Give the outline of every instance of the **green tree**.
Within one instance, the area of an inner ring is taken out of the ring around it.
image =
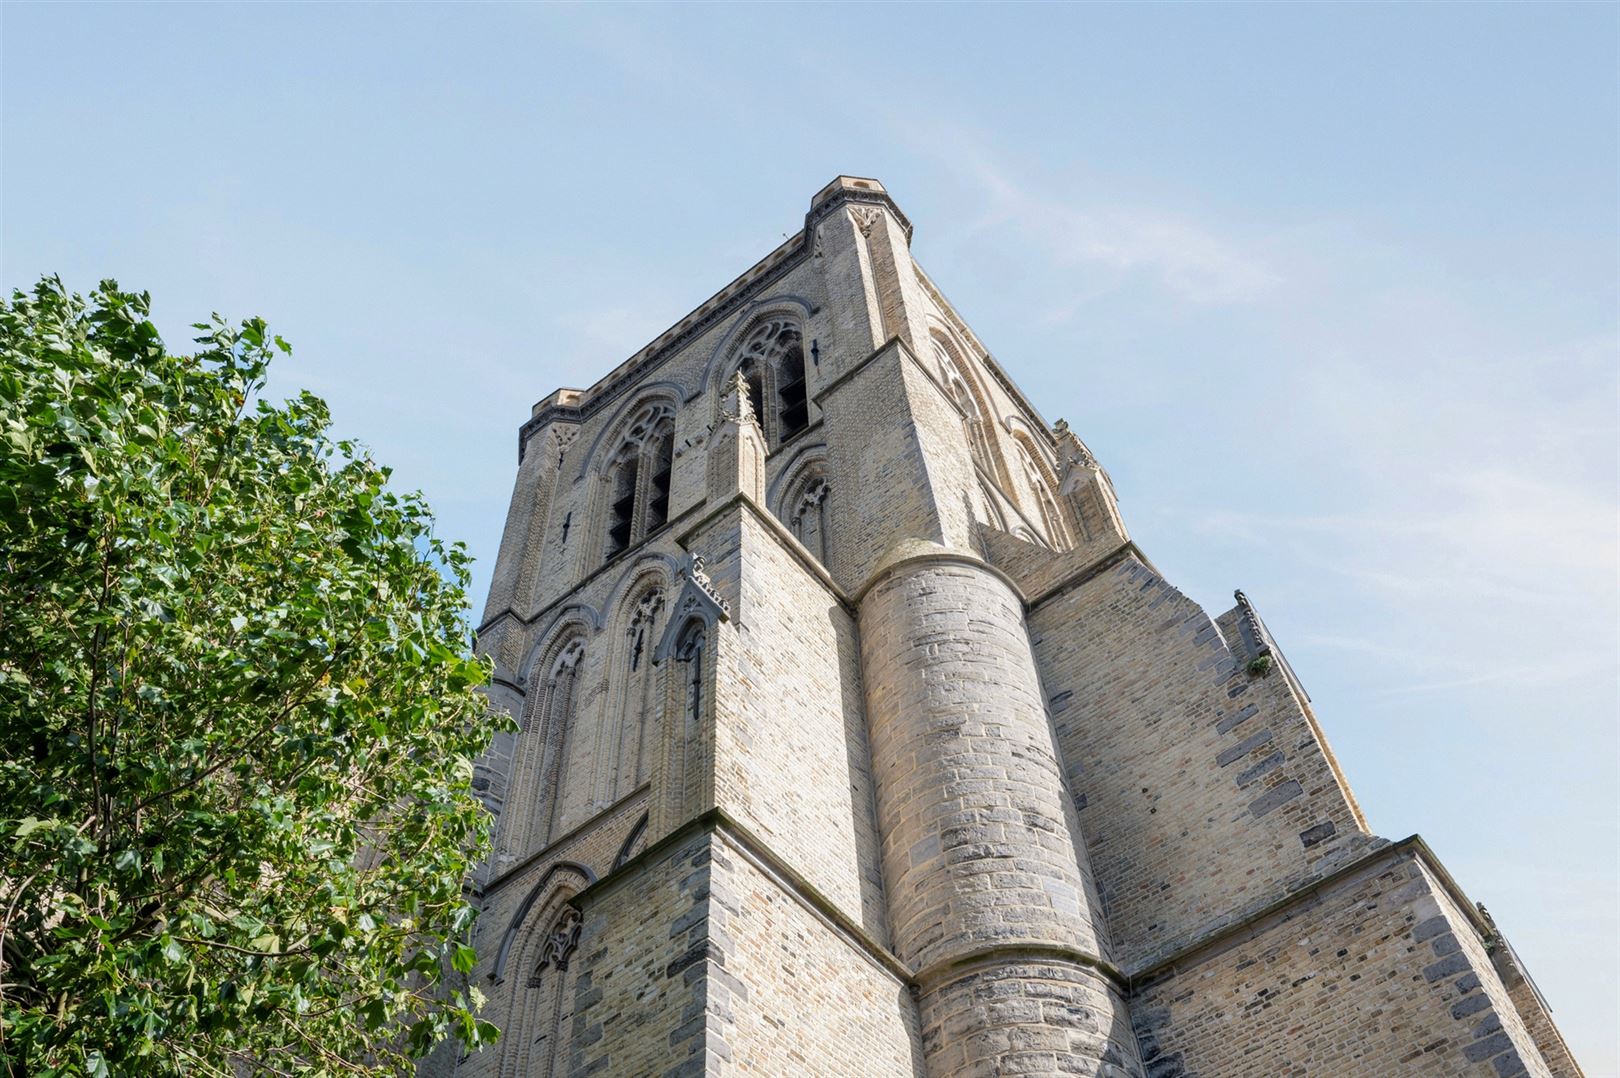
[[[488,818],[471,790],[472,764],[497,726],[479,693],[487,668],[470,654],[464,609],[469,555],[436,538],[423,500],[387,489],[388,472],[350,442],[332,440],[326,406],[307,392],[277,407],[259,398],[272,357],[289,349],[259,321],[200,323],[195,356],[169,355],[149,317],[149,299],[104,282],[87,302],[49,279],[0,303],[0,949],[4,1057],[13,1075],[399,1073],[448,1036],[476,1047],[496,1031],[476,1018],[477,992],[464,988],[473,960],[463,879],[488,846]]]

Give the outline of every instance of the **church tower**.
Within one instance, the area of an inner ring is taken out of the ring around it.
[[[423,1071],[469,1078],[737,1074],[829,1076],[1078,1075],[1136,1078],[1248,1075],[1579,1075],[1515,953],[1417,836],[1395,843],[1370,834],[1299,682],[1248,599],[1213,618],[1166,582],[1126,533],[1111,480],[1074,430],[1044,420],[911,257],[912,225],[877,180],[840,176],[814,196],[802,230],[592,387],[552,392],[518,431],[519,470],[477,646],[497,667],[489,698],[519,721],[479,765],[475,782],[498,819],[496,853],[477,875],[479,987],[502,1040],[472,1057],[436,1056]]]

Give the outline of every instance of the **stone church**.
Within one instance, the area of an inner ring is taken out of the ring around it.
[[[1109,476],[1073,428],[1044,419],[911,256],[911,223],[878,181],[842,175],[813,196],[803,229],[589,389],[560,389],[539,402],[518,432],[519,470],[477,647],[496,663],[491,700],[519,720],[479,766],[475,782],[498,821],[496,854],[477,876],[479,987],[502,1040],[471,1056],[438,1055],[423,1070],[465,1078],[728,1075],[893,1076],[1575,1076],[1581,1073],[1512,948],[1417,835],[1397,842],[1371,834],[1304,690],[1251,601],[1212,616],[1172,586],[1128,535]]]

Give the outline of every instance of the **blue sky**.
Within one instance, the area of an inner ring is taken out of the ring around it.
[[[306,384],[330,399],[339,429],[367,441],[483,560],[476,586],[480,606],[515,470],[515,431],[533,402],[560,384],[587,386],[797,229],[812,193],[838,172],[880,177],[916,224],[915,254],[1049,419],[1067,417],[1110,469],[1135,538],[1171,579],[1214,611],[1244,587],[1288,652],[1377,831],[1394,838],[1421,830],[1471,895],[1487,904],[1528,962],[1590,1075],[1617,1074],[1617,489],[1617,10],[1613,5],[714,7],[3,5],[3,284],[10,289],[52,271],[83,291],[104,275],[150,291],[172,344],[206,312],[263,316],[297,348],[276,388]]]

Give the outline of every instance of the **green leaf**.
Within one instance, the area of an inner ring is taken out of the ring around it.
[[[438,539],[423,499],[391,490],[388,470],[331,429],[326,404],[303,391],[282,402],[263,395],[272,365],[291,351],[261,320],[200,319],[189,355],[170,352],[150,318],[150,298],[106,280],[86,298],[50,277],[0,303],[0,609],[0,796],[10,832],[4,878],[31,881],[7,936],[6,995],[4,1054],[26,1074],[153,1074],[175,1068],[163,1045],[185,1045],[196,1073],[230,1073],[242,1044],[293,1044],[315,1014],[322,1046],[337,1058],[397,1061],[402,1044],[419,1055],[447,1036],[479,1035],[467,1003],[404,987],[477,962],[465,941],[473,915],[462,888],[468,865],[487,853],[491,823],[470,788],[469,765],[508,721],[491,713],[479,693],[488,665],[467,658],[466,553]]]

